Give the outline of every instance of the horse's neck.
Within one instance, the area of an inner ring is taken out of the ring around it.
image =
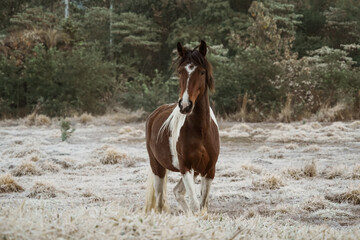
[[[210,124],[210,110],[209,99],[207,91],[205,91],[205,93],[201,96],[200,96],[196,102],[195,106],[191,115],[189,116],[188,117],[192,124],[195,128],[199,128],[202,130],[207,130]]]

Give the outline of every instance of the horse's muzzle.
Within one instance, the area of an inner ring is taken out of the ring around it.
[[[190,101],[186,104],[184,104],[182,98],[181,98],[178,103],[179,109],[180,107],[180,111],[182,114],[186,114],[191,113],[193,106],[193,104],[191,100],[188,100]]]

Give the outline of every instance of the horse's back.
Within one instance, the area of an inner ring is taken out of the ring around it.
[[[147,119],[146,124],[146,140],[149,141],[153,135],[154,133],[159,131],[162,125],[169,116],[173,110],[175,108],[176,104],[166,104],[159,107],[151,113]]]

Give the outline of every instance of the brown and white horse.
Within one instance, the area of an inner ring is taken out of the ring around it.
[[[213,112],[209,104],[208,90],[214,90],[214,82],[211,64],[206,60],[207,47],[205,42],[201,41],[201,45],[193,50],[186,49],[178,42],[177,49],[179,56],[179,60],[177,64],[177,70],[179,75],[180,95],[178,103],[163,105],[156,109],[148,118],[146,124],[146,143],[150,161],[151,170],[149,174],[146,199],[145,211],[149,211],[154,208],[157,211],[168,210],[166,191],[166,186],[167,170],[181,172],[181,178],[174,189],[175,198],[178,201],[185,213],[197,212],[201,209],[207,209],[208,199],[211,183],[215,175],[215,165],[217,161],[219,153],[219,136],[218,125]],[[195,190],[195,177],[200,174],[201,176],[201,202],[198,201]],[[187,191],[190,202],[190,208],[185,200],[185,194]]]

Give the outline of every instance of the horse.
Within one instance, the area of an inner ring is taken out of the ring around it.
[[[156,212],[169,211],[166,192],[167,178],[167,171],[181,172],[181,178],[174,188],[175,197],[184,212],[188,214],[195,213],[201,210],[207,211],[210,188],[215,175],[215,166],[218,159],[220,147],[218,124],[209,103],[208,91],[214,91],[214,81],[212,67],[206,58],[207,44],[201,39],[200,45],[192,50],[185,48],[178,41],[177,45],[178,59],[176,66],[179,78],[180,93],[177,103],[162,105],[150,114],[146,122],[146,145],[150,163],[150,169],[148,177],[145,207],[145,212],[149,212],[153,208]],[[201,175],[201,199],[200,204],[195,191],[195,179],[196,175]],[[185,193],[189,195],[190,208],[185,199]]]

